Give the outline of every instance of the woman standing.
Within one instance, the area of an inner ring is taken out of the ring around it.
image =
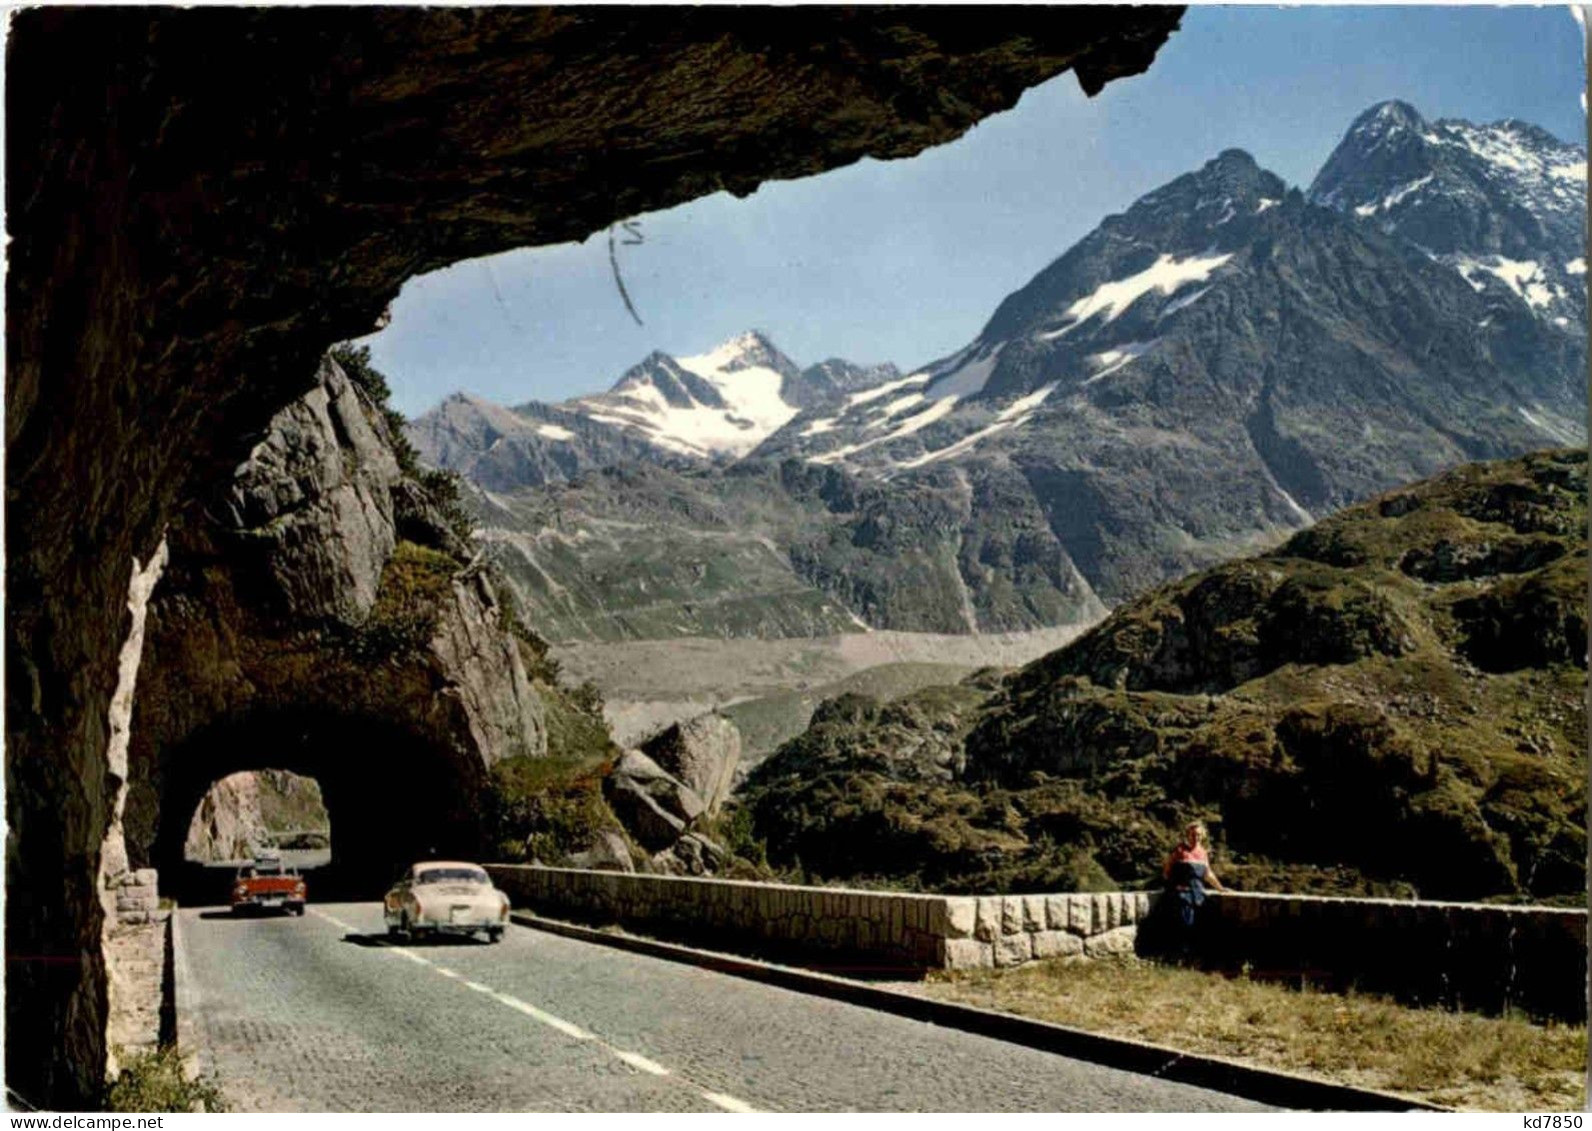
[[[1163,869],[1169,895],[1175,896],[1182,927],[1182,951],[1188,951],[1199,907],[1204,902],[1206,886],[1218,891],[1226,890],[1211,868],[1207,849],[1208,833],[1203,823],[1195,821],[1186,826],[1183,839],[1170,854]]]

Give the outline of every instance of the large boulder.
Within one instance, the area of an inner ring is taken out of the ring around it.
[[[712,840],[697,833],[686,833],[668,848],[656,853],[651,857],[650,864],[653,871],[660,874],[697,876],[717,874],[732,857],[729,852]]]
[[[630,873],[635,871],[629,848],[622,835],[612,829],[604,829],[595,833],[587,849],[569,856],[564,863],[567,867],[597,870],[608,870]]]
[[[605,792],[611,808],[637,840],[654,853],[670,847],[705,810],[698,794],[639,750],[625,752],[605,782]]]
[[[671,726],[647,741],[642,748],[648,757],[660,767],[677,778],[699,795],[709,816],[717,813],[730,793],[740,761],[742,746],[740,731],[730,719],[716,713],[708,713]]]

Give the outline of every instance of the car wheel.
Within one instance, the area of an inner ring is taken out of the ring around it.
[[[487,936],[489,944],[495,944],[500,942],[503,936],[503,928],[488,929]]]

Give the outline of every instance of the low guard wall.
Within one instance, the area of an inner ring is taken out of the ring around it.
[[[1148,892],[967,897],[843,889],[511,865],[487,865],[497,885],[520,906],[550,917],[643,930],[723,950],[747,950],[817,966],[862,971],[953,969],[1014,965],[1037,958],[1132,953],[1136,923],[1149,913],[1154,899]]]
[[[957,897],[510,865],[487,865],[496,882],[519,906],[550,917],[601,925],[613,924],[714,949],[755,953],[804,965],[863,972],[1002,967],[1052,957],[1097,957],[1171,949],[1180,941],[1154,893],[1132,892]],[[1194,944],[1198,957],[1209,965],[1341,990],[1353,988],[1389,993],[1415,1003],[1497,1012],[1511,1008],[1574,1021],[1586,1018],[1587,913],[1579,909],[1212,892],[1204,908]]]
[[[1325,988],[1383,991],[1413,1003],[1494,1012],[1518,1008],[1534,1014],[1577,1021],[1587,1018],[1587,911],[1567,908],[1233,893],[1212,894],[1205,906],[1200,953],[1209,963],[1230,968],[1248,966],[1255,975],[1298,978]]]

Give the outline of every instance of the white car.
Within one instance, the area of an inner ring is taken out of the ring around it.
[[[500,941],[508,921],[510,902],[506,895],[494,887],[488,874],[476,864],[449,861],[430,861],[414,864],[384,897],[384,915],[388,935],[395,937],[406,935],[417,939],[442,934],[475,935],[483,932],[491,943]]]

